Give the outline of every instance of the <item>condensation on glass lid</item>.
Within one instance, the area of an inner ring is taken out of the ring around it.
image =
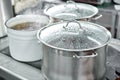
[[[62,36],[56,35],[55,37],[55,34],[53,38],[52,36],[52,38],[47,40],[46,42],[51,45],[59,48],[70,49],[89,49],[87,48],[95,47],[101,45],[99,42],[94,39],[90,37],[78,37],[80,38],[66,35]]]
[[[41,42],[42,42],[46,45],[53,47],[53,48],[66,49],[82,50],[95,49],[104,45],[108,42],[111,37],[108,31],[109,30],[107,30],[101,26],[93,23],[88,22],[80,21],[81,27],[77,24],[75,23],[77,22],[70,22],[66,27],[66,22],[63,22],[51,25],[48,27],[47,27],[41,31],[40,36]]]
[[[90,10],[76,9],[74,10],[73,8],[72,10],[70,9],[71,10],[67,9],[64,11],[62,11],[54,15],[54,17],[59,18],[65,20],[70,20],[79,19],[86,18],[92,15],[93,13],[94,15],[94,12]]]
[[[63,20],[80,19],[90,18],[94,16],[98,13],[98,9],[95,7],[91,5],[82,3],[70,3],[66,4],[62,4],[54,6],[51,7],[44,10],[44,12],[45,14],[55,18],[58,18]]]

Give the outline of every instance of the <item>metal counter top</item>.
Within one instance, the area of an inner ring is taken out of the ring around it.
[[[1,40],[0,41],[0,77],[2,77],[6,80],[42,80],[42,77],[40,69],[42,67],[40,67],[42,62],[41,61],[33,62],[26,63],[17,61],[10,56],[10,54],[8,46],[8,39],[7,37]]]
[[[0,76],[4,78],[6,79],[4,80],[43,80],[43,78],[41,74],[41,71],[40,70],[42,61],[32,62],[26,63],[28,62],[24,63],[26,62],[21,62],[17,61],[11,57],[10,57],[9,53],[9,49],[7,47],[6,49],[1,51],[0,56]],[[120,41],[115,39],[111,39],[113,40],[111,41],[108,47],[107,58],[107,68],[106,77],[110,79],[108,80],[114,80],[116,76],[114,74],[114,68],[116,67],[120,67],[120,62],[119,64],[120,59],[117,58],[120,58],[120,55],[117,53],[120,53]],[[114,61],[114,65],[113,63]]]
[[[4,54],[0,53],[0,76],[8,80],[42,80],[41,72],[40,69],[38,69],[34,67],[24,63],[17,61],[10,57]]]

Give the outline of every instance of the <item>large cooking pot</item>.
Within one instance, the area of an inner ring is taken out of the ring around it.
[[[72,1],[67,1],[67,3],[57,5],[53,6],[50,6],[44,10],[44,13],[49,16],[53,18],[55,23],[56,22],[63,20],[86,20],[84,21],[88,20],[86,21],[93,19],[91,20],[95,20],[103,16],[99,14],[98,13],[98,9],[94,6],[88,4],[80,3],[76,3]]]
[[[103,27],[99,25],[93,23],[81,21],[80,22],[76,21],[74,22],[61,22],[50,25],[48,26],[50,27],[41,28],[43,29],[39,30],[37,35],[38,39],[42,42],[43,52],[43,59],[42,72],[44,76],[47,80],[101,80],[104,78],[105,70],[105,65],[106,59],[105,61],[106,46],[110,40],[111,39],[111,35],[110,32]]]
[[[10,53],[11,57],[12,57],[17,60],[25,62],[37,61],[41,59],[42,59],[43,56],[42,51],[40,47],[41,47],[41,45],[37,43],[37,40],[36,35],[38,30],[43,27],[52,23],[52,20],[47,16],[41,13],[38,15],[18,15],[6,21],[5,24],[7,28],[7,32],[9,40],[9,45]]]

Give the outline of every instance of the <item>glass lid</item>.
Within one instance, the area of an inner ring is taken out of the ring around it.
[[[41,41],[43,43],[48,46],[59,49],[71,51],[76,51],[89,50],[98,48],[103,46],[107,44],[111,38],[111,36],[110,32],[103,27],[99,25],[93,23],[81,21],[80,22],[76,21],[72,21],[68,22],[62,22],[51,25],[48,27],[41,29],[39,36],[39,38]]]
[[[91,5],[82,3],[76,3],[72,1],[67,1],[67,3],[66,4],[62,4],[51,7],[47,9],[46,8],[44,12],[47,16],[48,15],[52,17],[57,18],[64,20],[74,20],[77,19],[75,20],[80,19],[91,18],[92,17],[98,13],[98,9],[95,7]]]

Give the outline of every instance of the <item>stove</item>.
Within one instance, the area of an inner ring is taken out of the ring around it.
[[[113,40],[109,43],[107,51],[107,56],[106,54],[107,58],[106,62],[107,60],[106,64],[107,68],[106,69],[106,79],[109,80],[120,80],[119,76],[120,78],[120,40],[112,39]]]
[[[20,62],[15,60],[10,56],[9,51],[9,47],[5,48],[0,51],[0,76],[4,78],[6,80],[44,80],[43,75],[42,77],[41,70],[42,60],[34,62]],[[120,80],[119,76],[120,78],[120,40],[112,39],[112,40],[109,44],[107,50],[107,55],[106,53],[107,58],[106,67],[106,71],[105,80]]]

